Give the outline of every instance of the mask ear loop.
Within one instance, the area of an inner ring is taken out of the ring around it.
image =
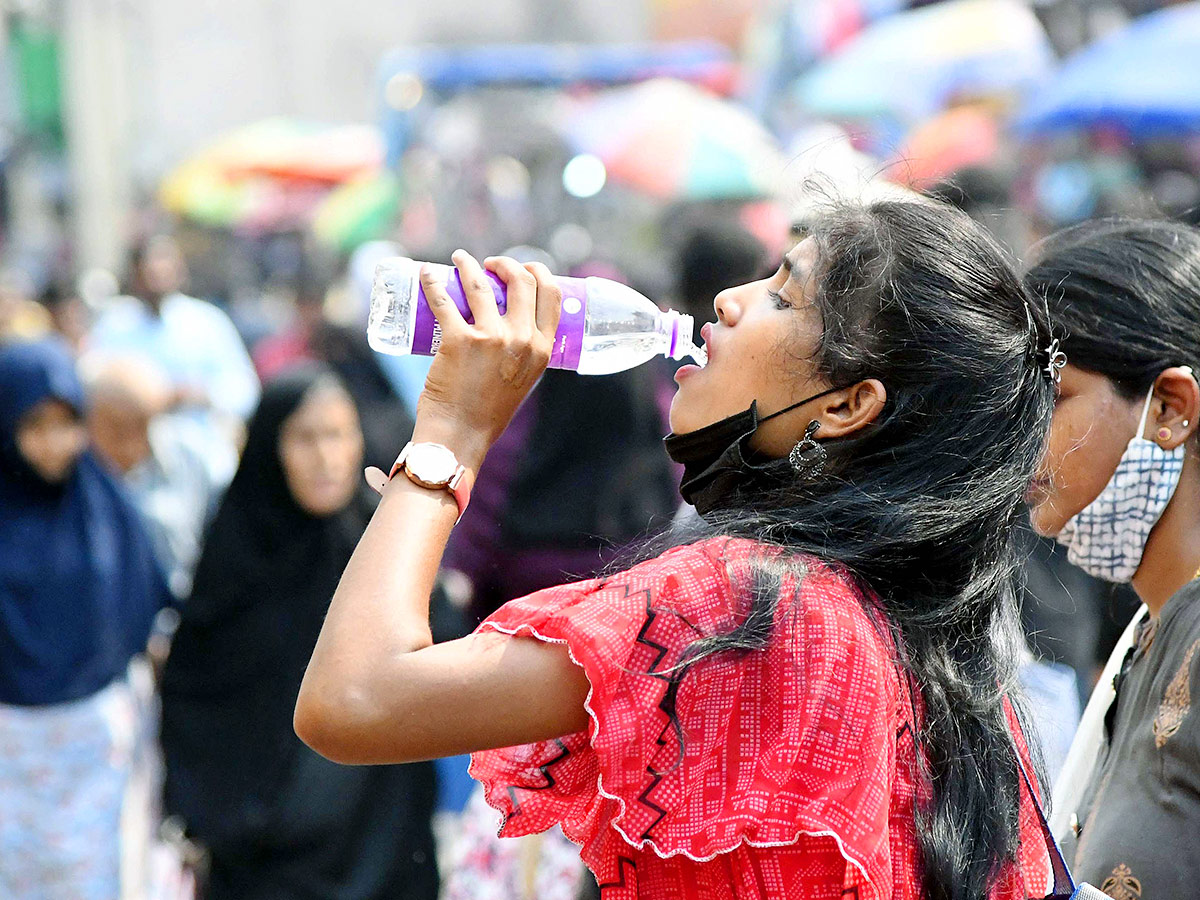
[[[845,389],[845,385],[831,388],[806,398],[769,415],[758,419],[758,425],[783,415],[808,403]]]
[[[1154,398],[1154,385],[1152,385],[1148,393],[1141,416],[1138,428],[1133,439],[1149,440],[1145,437],[1145,430],[1148,420],[1148,415],[1151,404]]]

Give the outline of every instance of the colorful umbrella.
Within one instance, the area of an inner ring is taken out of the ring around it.
[[[216,227],[230,227],[241,220],[246,210],[252,206],[253,185],[248,179],[234,180],[204,161],[192,160],[177,167],[162,180],[159,187],[159,201],[166,210],[200,224]]]
[[[238,129],[201,152],[198,156],[232,177],[255,175],[336,184],[376,171],[382,166],[384,157],[383,139],[377,128],[364,125],[347,125],[331,126],[276,116]]]
[[[1118,125],[1138,134],[1194,132],[1200,129],[1200,3],[1192,2],[1154,12],[1086,48],[1068,60],[1048,84],[1034,96],[1018,120],[1018,129],[1027,133],[1090,126]]]
[[[381,171],[384,143],[377,129],[367,126],[326,126],[274,117],[237,130],[216,141],[171,171],[160,184],[159,197],[164,208],[182,217],[210,226],[245,229],[257,232],[305,227],[330,190],[341,183],[368,180]]]
[[[593,154],[604,163],[610,180],[621,182],[659,198],[699,200],[756,198],[771,195],[777,189],[785,161],[775,140],[748,110],[689,84],[671,79],[655,79],[638,85],[611,90],[586,101],[567,118],[566,136],[579,152]]]
[[[967,106],[952,109],[918,126],[905,140],[888,171],[889,177],[918,188],[926,188],[964,168],[987,163],[996,157],[1000,143],[1000,128],[996,119],[978,107]]]
[[[834,117],[867,117],[886,115],[916,122],[942,109],[955,97],[996,95],[1023,91],[1041,80],[1053,64],[1053,51],[1041,26],[1028,5],[1018,0],[950,0],[884,18],[866,29],[797,82],[798,101],[812,114]]]
[[[386,170],[341,185],[328,194],[317,209],[312,220],[312,233],[326,245],[348,252],[361,244],[384,236],[391,226],[401,198],[400,180],[395,173]]]

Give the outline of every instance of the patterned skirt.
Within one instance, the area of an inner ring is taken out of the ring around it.
[[[0,706],[0,897],[76,900],[113,900],[121,895],[121,814],[138,742],[138,710],[128,683],[122,678],[93,696],[66,703],[40,707]]]

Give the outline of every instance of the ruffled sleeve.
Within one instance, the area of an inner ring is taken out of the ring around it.
[[[502,835],[515,837],[561,824],[595,872],[617,837],[627,847],[701,862],[736,849],[792,846],[805,835],[831,839],[865,884],[890,885],[889,819],[901,709],[898,671],[886,636],[845,580],[814,564],[792,598],[778,604],[768,644],[761,650],[722,653],[699,662],[681,681],[672,670],[697,638],[729,632],[748,612],[740,598],[754,544],[721,540],[679,548],[615,577],[551,589],[508,603],[479,628],[563,644],[590,681],[588,730],[552,741],[474,754],[471,771],[484,785],[488,802],[503,813]]]

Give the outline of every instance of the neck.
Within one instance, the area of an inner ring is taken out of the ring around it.
[[[1200,457],[1189,448],[1183,467],[1179,484],[1162,517],[1151,532],[1139,567],[1133,579],[1133,587],[1153,616],[1157,616],[1171,596],[1192,579],[1200,568]]]

